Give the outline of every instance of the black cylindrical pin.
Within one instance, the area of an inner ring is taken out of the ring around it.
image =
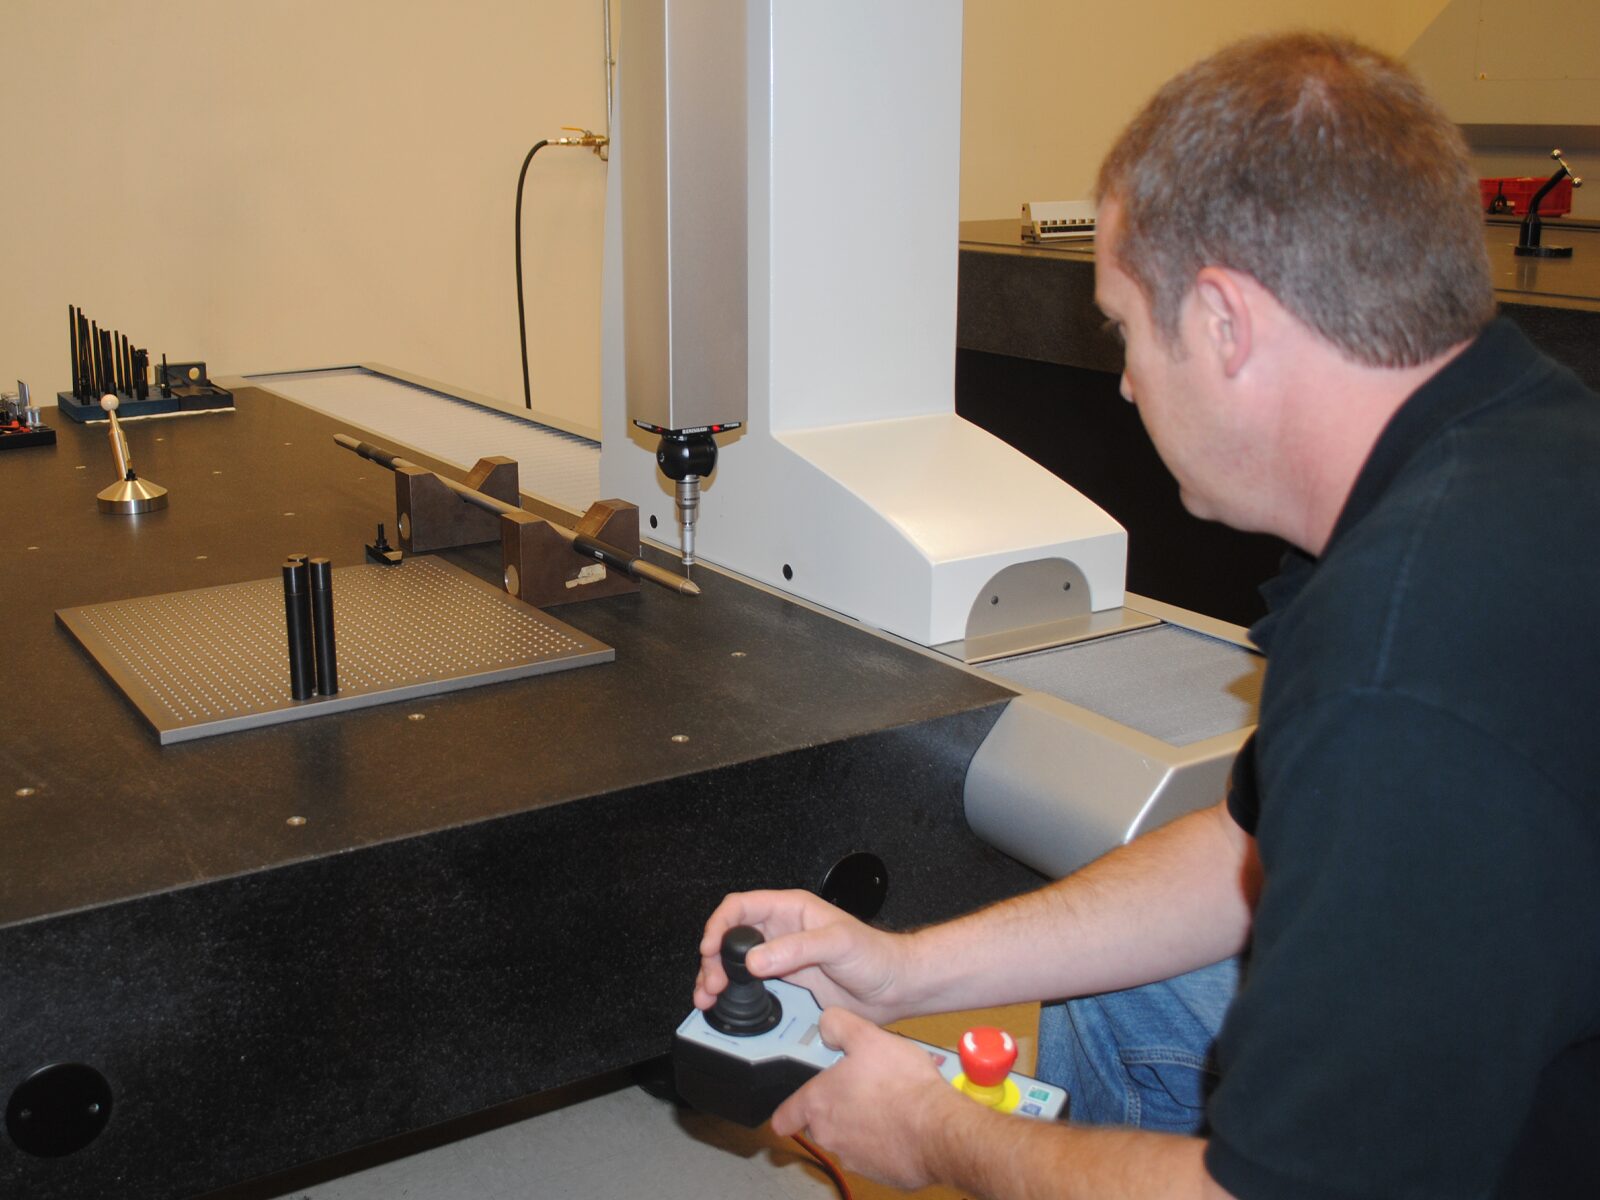
[[[309,559],[311,612],[315,644],[316,685],[320,694],[330,696],[338,693],[331,572],[331,561],[323,556]]]
[[[282,571],[284,587],[290,670],[291,694],[295,700],[310,699],[314,689],[314,671],[311,617],[309,573],[305,562],[291,559],[283,564]]]
[[[83,388],[83,400],[88,401],[96,399],[92,394],[91,373],[90,365],[91,361],[89,331],[89,323],[80,310],[78,314],[79,326],[79,337],[78,341],[81,370],[80,374]]]

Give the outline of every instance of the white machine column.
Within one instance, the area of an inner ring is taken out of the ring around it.
[[[739,0],[744,29],[727,20],[728,38],[713,48],[721,70],[728,56],[744,55],[744,146],[727,146],[730,162],[743,155],[746,169],[746,229],[727,221],[725,247],[700,251],[704,272],[744,272],[747,328],[720,333],[655,315],[673,362],[747,349],[748,406],[745,429],[721,436],[721,457],[699,507],[701,557],[929,646],[1002,630],[1040,626],[1122,605],[1127,535],[1105,513],[1056,477],[954,413],[962,18],[960,0]],[[631,427],[625,374],[644,369],[624,336],[623,280],[628,278],[627,321],[640,320],[641,305],[679,302],[658,286],[649,300],[633,291],[634,225],[618,227],[631,156],[656,157],[655,131],[631,129],[630,87],[658,86],[644,72],[630,73],[629,32],[682,5],[725,8],[729,0],[638,0],[625,7],[618,57],[619,114],[608,204],[603,346],[602,490],[636,499],[663,544],[676,541],[671,486],[656,472],[653,438]],[[697,202],[674,190],[672,204]]]

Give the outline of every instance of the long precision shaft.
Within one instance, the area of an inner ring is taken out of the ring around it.
[[[547,522],[556,533],[566,540],[575,553],[601,561],[637,579],[648,581],[681,594],[700,595],[701,589],[693,581],[659,567],[624,549],[588,536],[579,534],[554,522]],[[462,484],[438,473],[433,474],[442,484],[465,501],[483,510],[500,515],[519,514],[524,510]],[[388,451],[345,434],[335,434],[334,439],[341,446],[392,471],[418,466]]]

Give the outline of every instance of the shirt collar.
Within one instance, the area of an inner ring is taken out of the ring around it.
[[[1415,454],[1446,427],[1494,399],[1521,379],[1539,355],[1518,327],[1502,316],[1490,324],[1471,344],[1408,397],[1381,431],[1347,498],[1324,551],[1324,556],[1374,508]],[[1275,625],[1315,571],[1318,560],[1293,547],[1284,556],[1278,574],[1260,588],[1269,611],[1249,629],[1252,642],[1267,654]]]
[[[1347,498],[1324,550],[1324,556],[1373,509],[1415,454],[1445,428],[1496,398],[1524,375],[1537,353],[1518,327],[1503,316],[1490,324],[1465,350],[1427,380],[1405,400],[1380,433]]]

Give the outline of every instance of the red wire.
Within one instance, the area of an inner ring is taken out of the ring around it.
[[[801,1135],[795,1134],[792,1139],[799,1145],[821,1166],[834,1184],[843,1200],[853,1200],[851,1189],[839,1169],[822,1151]]]

